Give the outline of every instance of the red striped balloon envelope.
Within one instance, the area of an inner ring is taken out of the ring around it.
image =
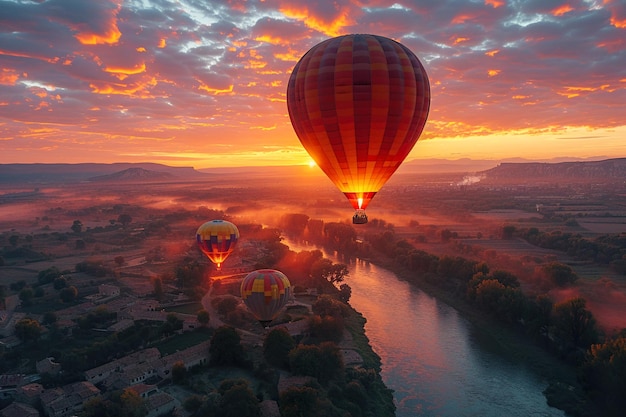
[[[271,269],[260,269],[250,273],[243,279],[240,287],[241,297],[248,308],[264,327],[276,318],[291,297],[291,285],[289,280],[282,272]]]
[[[415,145],[426,123],[430,105],[430,87],[426,71],[414,53],[398,42],[381,36],[365,34],[352,34],[326,40],[310,49],[295,66],[289,80],[287,91],[287,105],[292,125],[303,146],[317,164],[346,197],[357,211],[363,211],[374,196],[397,169]]]

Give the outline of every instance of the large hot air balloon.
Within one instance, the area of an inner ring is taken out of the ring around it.
[[[239,239],[239,233],[238,229],[233,223],[223,220],[212,220],[201,225],[196,232],[196,240],[201,251],[214,263],[220,268],[222,263],[231,253],[235,247]]]
[[[289,280],[282,272],[271,269],[261,269],[249,273],[242,281],[240,289],[242,299],[249,309],[265,328],[271,321],[275,319],[291,297],[291,285]]]
[[[414,53],[400,43],[381,36],[365,34],[351,34],[326,40],[311,48],[294,67],[287,89],[287,105],[293,127],[302,144],[315,162],[347,198],[355,209],[354,223],[367,223],[365,209],[373,197],[396,170],[415,145],[425,125],[430,105],[430,88],[428,78],[424,68]]]

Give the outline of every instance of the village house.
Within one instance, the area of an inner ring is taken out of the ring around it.
[[[45,389],[41,395],[41,403],[45,416],[50,417],[69,417],[75,415],[83,409],[85,402],[100,395],[100,390],[91,383],[86,381],[82,381],[67,385],[61,388]]]
[[[85,379],[94,384],[101,384],[108,389],[121,389],[142,384],[154,377],[165,378],[170,377],[171,369],[175,363],[180,362],[188,369],[194,366],[206,364],[208,360],[210,342],[207,341],[175,353],[161,357],[160,352],[155,348],[149,348],[105,364],[101,366],[85,371]]]
[[[180,402],[170,395],[164,392],[160,391],[156,385],[138,384],[129,388],[143,399],[147,410],[147,417],[156,417],[163,414],[171,412],[180,406]]]
[[[44,390],[43,384],[36,383],[31,383],[16,388],[15,401],[27,404],[32,406],[36,406],[39,402],[40,397]]]
[[[94,384],[98,384],[108,378],[113,372],[123,372],[126,368],[130,368],[138,365],[144,363],[160,358],[160,352],[155,348],[148,348],[113,361],[104,364],[98,367],[85,371],[85,376],[86,380]]]
[[[0,416],[5,417],[40,417],[39,411],[30,405],[18,402],[14,402],[9,405],[0,411]]]
[[[12,398],[16,393],[18,388],[28,382],[25,375],[21,374],[2,374],[0,377],[0,398]]]
[[[56,375],[61,369],[61,364],[54,361],[54,358],[48,357],[36,363],[36,369],[39,374],[47,373],[51,375]]]

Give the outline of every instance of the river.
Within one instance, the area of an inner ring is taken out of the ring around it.
[[[351,305],[367,319],[365,331],[375,352],[382,358],[382,377],[387,387],[393,390],[397,417],[474,417],[532,417],[564,417],[565,412],[548,406],[542,392],[548,384],[521,363],[511,361],[497,351],[497,345],[451,307],[401,280],[394,273],[367,262],[359,260],[348,264],[349,273],[344,282],[352,287]],[[295,251],[316,249],[285,239],[284,243]],[[329,259],[340,263],[332,254],[324,253]]]

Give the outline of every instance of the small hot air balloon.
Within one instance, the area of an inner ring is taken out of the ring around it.
[[[239,239],[239,233],[238,229],[233,223],[223,220],[212,220],[201,225],[196,232],[196,240],[201,251],[220,269],[223,262],[231,253],[235,247]]]
[[[398,42],[381,36],[365,34],[351,34],[325,40],[308,51],[294,67],[287,88],[287,107],[293,127],[303,146],[315,162],[347,198],[355,209],[353,223],[367,223],[365,209],[374,196],[397,169],[415,145],[425,125],[430,105],[430,87],[426,71],[414,53]]]
[[[289,280],[282,272],[271,269],[260,269],[249,273],[242,281],[240,289],[242,298],[247,307],[264,327],[267,327],[270,322],[276,318],[291,297],[291,285]]]

